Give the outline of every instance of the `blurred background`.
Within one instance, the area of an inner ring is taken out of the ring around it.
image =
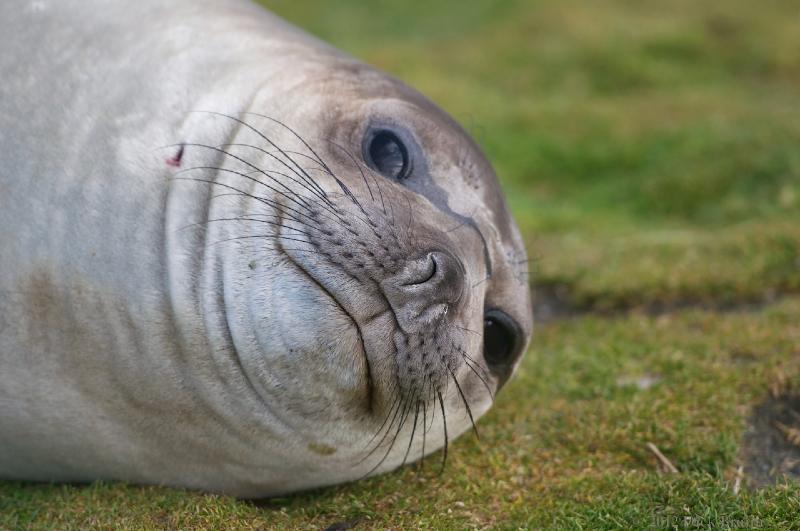
[[[775,291],[800,289],[797,218],[800,211],[800,5],[795,1],[600,0],[402,1],[315,1],[263,0],[275,12],[338,47],[418,88],[457,118],[473,134],[493,162],[527,242],[542,316],[557,311],[696,303],[727,304],[773,297]]]

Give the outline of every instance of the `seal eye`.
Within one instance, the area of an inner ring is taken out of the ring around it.
[[[504,313],[497,310],[491,310],[486,313],[484,321],[484,332],[483,336],[484,344],[484,356],[488,364],[495,367],[505,367],[509,366],[513,363],[519,341],[519,334],[516,326],[513,320]]]
[[[375,133],[369,141],[366,149],[367,161],[370,166],[384,176],[391,179],[397,180],[401,180],[408,176],[410,169],[408,150],[405,145],[397,135],[387,130],[382,130]]]

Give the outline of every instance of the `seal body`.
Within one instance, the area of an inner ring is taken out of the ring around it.
[[[462,129],[419,93],[341,53],[248,2],[199,0],[153,1],[13,0],[0,4],[0,326],[0,478],[45,481],[118,480],[189,487],[247,497],[266,496],[351,480],[390,470],[442,447],[489,409],[495,392],[515,367],[532,331],[524,249],[488,163]]]

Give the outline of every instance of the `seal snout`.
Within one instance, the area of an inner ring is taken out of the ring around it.
[[[404,331],[409,332],[430,324],[447,314],[448,307],[457,304],[463,295],[465,279],[465,270],[460,261],[449,252],[434,250],[426,253],[419,258],[408,260],[400,271],[382,282],[383,291],[397,318],[399,324]]]

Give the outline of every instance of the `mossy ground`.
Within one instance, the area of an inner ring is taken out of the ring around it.
[[[409,468],[362,482],[257,504],[163,488],[119,485],[59,486],[0,483],[0,527],[254,528],[263,527],[321,528],[341,521],[368,527],[641,528],[727,527],[800,528],[800,485],[778,473],[795,471],[791,450],[773,473],[775,485],[749,486],[751,417],[760,405],[800,389],[800,50],[797,5],[793,0],[756,2],[583,0],[399,2],[294,2],[275,0],[265,2],[279,13],[342,48],[406,80],[443,105],[473,132],[496,166],[529,247],[533,291],[556,296],[568,317],[541,325],[520,370],[479,425],[482,440],[466,436],[454,443],[445,473],[438,475],[437,455],[428,459],[422,472]],[[654,443],[679,471],[667,474],[646,443]]]

